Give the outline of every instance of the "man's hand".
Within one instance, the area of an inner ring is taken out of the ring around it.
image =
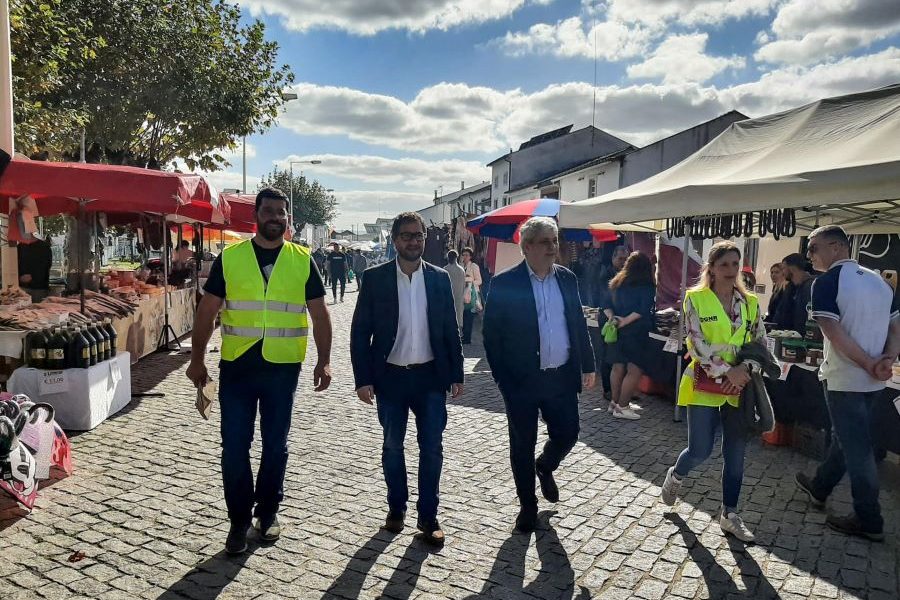
[[[371,405],[373,402],[375,396],[374,391],[374,387],[370,385],[366,386],[363,386],[357,389],[356,392],[360,400],[365,403]]]
[[[326,363],[317,363],[313,373],[315,390],[313,391],[318,392],[325,391],[330,385],[332,378],[330,368],[330,364]]]
[[[194,384],[196,388],[200,388],[210,381],[207,369],[203,361],[196,361],[192,360],[187,368],[186,375],[189,380]]]
[[[29,274],[22,274],[19,279],[21,284],[27,284],[31,282],[33,277]]]
[[[750,381],[749,369],[743,365],[738,365],[730,368],[726,373],[727,383],[729,383],[739,391]]]
[[[595,386],[596,382],[596,374],[592,372],[590,373],[582,373],[582,387],[585,389],[591,389]]]
[[[884,355],[874,360],[870,372],[870,373],[877,381],[886,381],[892,378],[892,366],[895,358],[890,355]]]
[[[455,383],[451,385],[451,399],[455,399],[462,395],[464,390],[463,384],[459,383]]]

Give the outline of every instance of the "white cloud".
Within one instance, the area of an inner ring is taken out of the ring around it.
[[[861,48],[900,32],[900,0],[787,0],[780,8],[772,24],[772,35],[767,35],[760,40],[760,47],[754,56],[758,61],[776,63],[808,64]]]
[[[241,4],[247,7],[254,16],[268,14],[280,17],[285,27],[297,31],[305,31],[316,28],[330,28],[343,30],[362,35],[371,35],[387,29],[397,29],[421,32],[433,29],[444,30],[459,26],[475,24],[507,17],[527,4],[550,4],[553,0],[439,0],[330,0],[326,3],[319,0],[243,0]]]
[[[734,56],[729,58],[712,56],[705,53],[708,36],[707,32],[683,35],[673,35],[660,44],[645,61],[627,68],[627,75],[634,79],[643,78],[660,79],[667,84],[687,82],[704,82],[728,69],[739,69],[745,67],[745,61],[742,57]]]
[[[720,24],[730,20],[736,20],[755,15],[766,15],[779,0],[609,0],[606,5],[606,14],[609,19],[623,21],[627,23],[641,23],[660,26],[666,23],[675,22],[687,25],[701,25]]]
[[[489,179],[490,172],[482,162],[451,159],[430,161],[412,158],[394,159],[369,155],[343,155],[328,154],[305,157],[289,156],[277,162],[284,169],[289,161],[322,160],[320,165],[304,165],[304,172],[335,177],[377,185],[402,186],[426,195],[439,186],[451,189],[465,181],[467,185],[472,185]]]
[[[242,188],[242,172],[222,171],[209,172],[199,171],[219,192],[229,189],[233,190]],[[261,180],[259,176],[252,176],[248,174],[246,179],[247,183],[247,193],[255,193]]]
[[[593,58],[596,53],[598,59],[608,61],[616,61],[637,56],[645,52],[654,34],[651,29],[639,26],[630,26],[622,22],[611,21],[601,22],[589,28],[581,17],[576,16],[553,24],[537,24],[522,32],[508,32],[504,37],[493,40],[491,44],[498,47],[509,56],[522,56],[532,54],[545,54],[565,58]]]

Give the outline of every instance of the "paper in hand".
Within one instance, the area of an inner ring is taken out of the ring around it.
[[[205,420],[209,420],[212,408],[212,404],[216,394],[216,386],[214,382],[210,381],[203,386],[197,388],[197,397],[195,405],[199,413]]]

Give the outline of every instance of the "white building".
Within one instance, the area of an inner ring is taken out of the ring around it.
[[[446,225],[461,215],[468,217],[479,215],[492,209],[492,185],[488,182],[484,182],[468,187],[462,181],[460,190],[440,196],[436,192],[432,205],[416,211],[423,217],[427,225]]]

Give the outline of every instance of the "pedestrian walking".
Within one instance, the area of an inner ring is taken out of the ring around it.
[[[535,491],[535,475],[539,480],[542,494],[550,503],[559,501],[559,492],[553,473],[577,442],[579,428],[578,394],[595,383],[594,357],[580,298],[577,279],[571,271],[555,263],[559,248],[558,229],[555,221],[545,216],[528,219],[520,228],[520,246],[525,258],[519,265],[495,276],[485,311],[483,333],[487,360],[503,397],[508,421],[511,463],[520,509],[515,525],[519,532],[533,531],[537,521],[538,503]],[[549,438],[539,457],[535,459],[539,412],[547,426]]]
[[[600,307],[611,304],[610,296],[609,283],[623,267],[629,254],[628,250],[624,245],[619,245],[614,248],[610,263],[603,267],[597,282],[597,305]],[[606,359],[607,348],[602,336],[596,336],[599,343],[595,350],[600,378],[603,388],[603,393],[606,399],[611,401],[612,396],[611,391],[612,387],[611,380],[612,363]],[[598,315],[598,326],[601,330],[608,320],[605,312],[601,310]]]
[[[306,356],[309,322],[311,318],[318,357],[312,376],[317,393],[330,386],[331,321],[324,301],[325,289],[308,249],[282,239],[287,226],[287,197],[277,189],[265,188],[256,195],[257,234],[251,239],[226,248],[214,262],[196,313],[187,377],[199,388],[210,380],[204,360],[207,346],[221,308],[222,338],[219,389],[222,447],[221,463],[225,499],[231,525],[224,549],[231,555],[245,552],[251,519],[262,541],[276,541],[282,531],[276,515],[283,497],[283,484],[288,455],[287,438],[291,423],[293,401],[302,364]],[[250,459],[257,409],[260,415],[261,457],[255,488]]]
[[[762,340],[766,332],[760,314],[757,297],[745,289],[741,272],[741,252],[732,242],[724,241],[713,245],[697,286],[687,291],[683,307],[687,332],[687,345],[691,360],[680,382],[678,405],[687,407],[688,445],[680,454],[674,466],[668,469],[661,491],[662,501],[670,506],[674,504],[683,479],[710,456],[715,442],[717,429],[722,428],[722,454],[724,461],[722,477],[722,506],[718,516],[721,530],[745,542],[753,541],[755,537],[736,512],[743,478],[746,437],[746,428],[739,405],[741,391],[750,380],[751,369],[760,368],[748,362],[737,363],[738,350],[747,342]]]
[[[479,265],[473,261],[474,252],[472,248],[467,247],[462,250],[462,265],[465,272],[466,289],[464,293],[464,302],[462,344],[472,344],[471,339],[475,318],[481,307],[481,289],[483,282]]]
[[[333,297],[333,303],[337,303],[338,299],[337,293],[338,283],[340,286],[340,301],[343,302],[345,293],[348,271],[351,267],[347,256],[343,251],[339,243],[334,243],[332,251],[328,259],[329,273],[331,282]]]
[[[797,484],[808,495],[812,506],[824,509],[827,499],[845,473],[849,474],[854,510],[854,514],[845,517],[829,514],[825,523],[837,531],[878,541],[883,540],[883,521],[879,501],[879,484],[870,431],[876,397],[892,374],[891,366],[900,352],[900,309],[892,289],[879,275],[850,259],[850,241],[840,226],[826,226],[813,231],[808,241],[808,255],[817,271],[825,271],[812,286],[812,315],[824,334],[824,359],[819,376],[824,383],[825,395],[833,430],[832,441],[826,457],[812,478],[800,472],[796,475]]]
[[[463,325],[464,297],[466,284],[466,276],[465,271],[459,263],[459,254],[454,250],[450,250],[447,255],[447,263],[445,267],[450,277],[456,315],[458,326],[461,329]]]
[[[328,285],[326,265],[326,254],[322,247],[318,247],[316,251],[312,253],[312,257],[319,272],[322,275],[324,284],[326,287]]]
[[[363,273],[368,267],[368,261],[365,255],[363,255],[360,249],[356,249],[353,256],[352,267],[357,279],[357,290],[360,290],[362,285]]]
[[[446,538],[438,521],[439,485],[443,459],[442,436],[447,421],[446,396],[448,390],[454,399],[463,392],[463,359],[449,276],[446,271],[422,260],[427,229],[419,213],[402,213],[394,220],[391,235],[397,254],[396,259],[368,270],[354,312],[351,330],[351,355],[357,395],[366,404],[376,402],[379,421],[383,429],[382,463],[387,489],[388,511],[384,529],[398,534],[404,527],[409,494],[404,449],[404,440],[410,410],[415,417],[419,450],[417,526],[428,544],[442,546]]]
[[[611,397],[608,410],[616,418],[634,420],[639,419],[640,407],[631,403],[632,396],[637,391],[640,380],[652,359],[648,353],[648,336],[653,328],[655,312],[656,282],[652,263],[645,254],[634,252],[627,259],[622,270],[617,273],[609,283],[610,292],[605,306],[601,306],[605,315],[616,328],[617,338],[615,342],[607,345],[605,360],[613,365],[611,375]]]

